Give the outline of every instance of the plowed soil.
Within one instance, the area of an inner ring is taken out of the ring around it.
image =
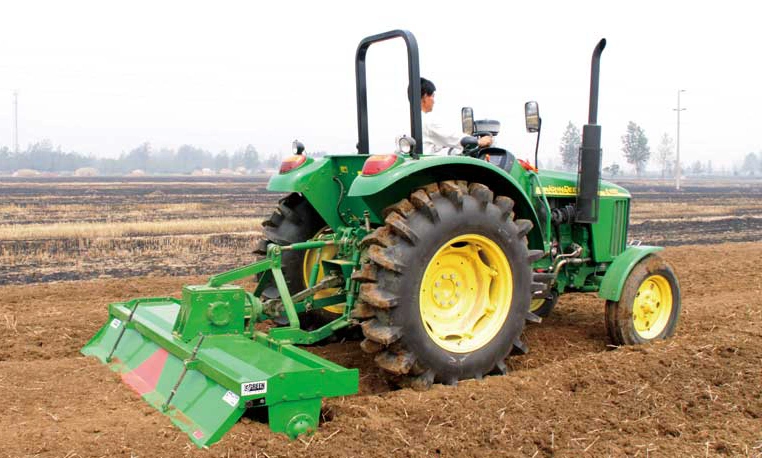
[[[178,294],[180,284],[202,281],[202,277],[162,277],[110,279],[0,287],[0,456],[83,457],[117,456],[136,457],[212,456],[216,457],[337,456],[631,456],[762,456],[762,301],[761,244],[749,242],[668,247],[665,254],[680,278],[684,309],[675,338],[647,346],[616,348],[607,347],[603,318],[603,302],[594,295],[564,295],[554,313],[541,324],[528,326],[524,337],[530,348],[529,355],[509,358],[510,373],[452,386],[436,385],[427,392],[391,389],[356,342],[339,342],[311,349],[337,363],[362,370],[359,395],[325,400],[322,427],[315,435],[292,442],[252,419],[239,422],[219,443],[200,451],[162,415],[146,405],[107,368],[77,352],[105,321],[107,302],[133,297]]]

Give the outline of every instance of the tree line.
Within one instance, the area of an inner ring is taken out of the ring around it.
[[[748,153],[745,157],[742,166],[741,170],[743,174],[753,175],[762,175],[762,150],[756,154],[752,152]]]
[[[643,176],[649,161],[654,160],[659,168],[661,178],[675,177],[676,160],[675,155],[675,143],[671,136],[666,133],[662,135],[659,145],[653,155],[644,130],[634,122],[629,121],[625,134],[621,136],[622,148],[626,161],[634,167],[637,176]],[[569,122],[562,137],[559,149],[562,168],[566,170],[576,170],[578,161],[579,149],[581,145],[581,136],[580,131],[573,123]],[[734,174],[762,174],[762,151],[758,154],[748,153],[740,170],[734,167]],[[715,172],[712,161],[703,162],[696,160],[691,163],[681,161],[680,168],[682,174],[710,175]],[[612,176],[618,175],[622,171],[620,165],[615,162],[603,168],[603,172]]]
[[[256,148],[250,144],[238,149],[232,153],[222,151],[216,154],[192,145],[183,145],[175,149],[165,148],[155,149],[148,143],[144,143],[116,158],[99,158],[73,151],[65,152],[59,146],[55,148],[50,140],[44,140],[28,146],[25,150],[15,153],[7,147],[0,147],[0,171],[13,171],[23,169],[31,169],[41,172],[69,172],[86,167],[92,167],[105,174],[125,174],[139,169],[147,173],[188,173],[206,168],[214,170],[243,168],[253,172],[263,168],[275,168],[282,161],[276,153],[263,158]]]

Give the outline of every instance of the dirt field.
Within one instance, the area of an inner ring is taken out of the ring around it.
[[[551,317],[526,329],[524,338],[530,347],[529,355],[509,358],[509,375],[464,382],[455,387],[437,385],[429,391],[392,390],[356,342],[334,343],[311,350],[342,365],[361,368],[360,395],[325,400],[322,427],[314,436],[290,442],[284,436],[271,434],[266,425],[245,419],[209,450],[198,450],[167,420],[120,383],[118,377],[93,359],[80,356],[79,349],[106,320],[106,303],[131,297],[179,294],[181,284],[204,281],[201,276],[155,276],[22,284],[35,276],[12,276],[16,268],[34,272],[34,266],[7,264],[0,276],[0,358],[0,457],[141,457],[212,456],[216,457],[337,456],[682,456],[762,456],[762,273],[757,265],[762,257],[762,226],[758,220],[761,186],[721,186],[716,194],[711,187],[697,186],[692,195],[672,195],[652,186],[628,186],[636,195],[632,211],[632,238],[669,245],[664,255],[675,267],[682,288],[683,312],[675,339],[643,347],[607,348],[601,300],[594,295],[564,295]],[[236,249],[209,245],[204,252],[183,248],[190,258],[176,260],[176,272],[182,274],[193,256],[204,256],[212,268]],[[714,219],[748,223],[741,235],[734,225],[712,233]],[[35,257],[37,267],[75,270],[53,258],[49,265]],[[199,185],[199,193],[174,204],[206,198],[208,186]],[[143,273],[126,268],[119,263],[119,276]],[[87,249],[71,250],[69,257],[87,256]],[[232,183],[243,193],[253,184]],[[213,199],[201,212],[209,211],[217,205]],[[690,231],[672,228],[682,221]],[[152,211],[168,205],[161,200]],[[42,191],[36,198],[46,201]]]

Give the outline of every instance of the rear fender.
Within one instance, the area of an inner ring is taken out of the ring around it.
[[[345,219],[350,219],[348,215],[353,215],[357,218],[362,218],[363,214],[362,201],[358,199],[346,199],[346,192],[358,176],[367,155],[342,155],[328,156],[309,161],[304,165],[292,171],[282,174],[273,175],[268,182],[267,190],[277,192],[292,192],[301,193],[329,226],[334,230],[347,225]]]
[[[663,247],[649,246],[634,246],[630,245],[621,254],[616,257],[607,270],[601,284],[598,294],[601,298],[613,301],[617,301],[620,299],[622,290],[625,282],[630,273],[637,263],[647,256],[663,250]]]
[[[378,219],[375,223],[382,223],[380,216],[384,208],[408,196],[411,190],[430,183],[448,180],[462,180],[485,184],[497,195],[504,195],[513,199],[515,217],[530,220],[534,226],[528,235],[530,248],[543,248],[543,240],[537,214],[525,190],[515,178],[502,169],[488,162],[464,156],[430,156],[415,160],[409,160],[389,170],[373,176],[360,176],[355,179],[348,192],[348,197],[362,199]]]

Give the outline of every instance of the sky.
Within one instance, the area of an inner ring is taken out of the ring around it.
[[[630,120],[644,129],[654,154],[665,132],[675,139],[677,94],[681,88],[681,162],[712,161],[715,171],[740,163],[746,153],[762,151],[762,83],[762,39],[758,32],[758,2],[610,1],[460,2],[386,0],[382,2],[296,1],[264,2],[246,1],[184,2],[22,1],[0,0],[0,145],[13,146],[13,91],[18,91],[19,142],[22,147],[47,138],[63,149],[112,158],[147,141],[156,149],[191,144],[216,153],[254,144],[261,153],[287,154],[294,139],[302,141],[310,152],[353,153],[357,139],[354,64],[355,47],[363,37],[394,29],[409,29],[418,39],[422,74],[437,85],[435,113],[455,130],[460,127],[460,107],[473,106],[475,117],[500,120],[502,126],[496,141],[522,159],[534,157],[535,135],[525,131],[523,107],[526,101],[538,100],[543,123],[539,160],[559,161],[559,141],[569,121],[581,129],[587,120],[591,52],[600,38],[608,39],[602,58],[598,122],[603,130],[603,164],[624,163],[621,138]],[[371,152],[393,152],[395,136],[409,132],[406,59],[402,40],[373,45],[368,54]]]

